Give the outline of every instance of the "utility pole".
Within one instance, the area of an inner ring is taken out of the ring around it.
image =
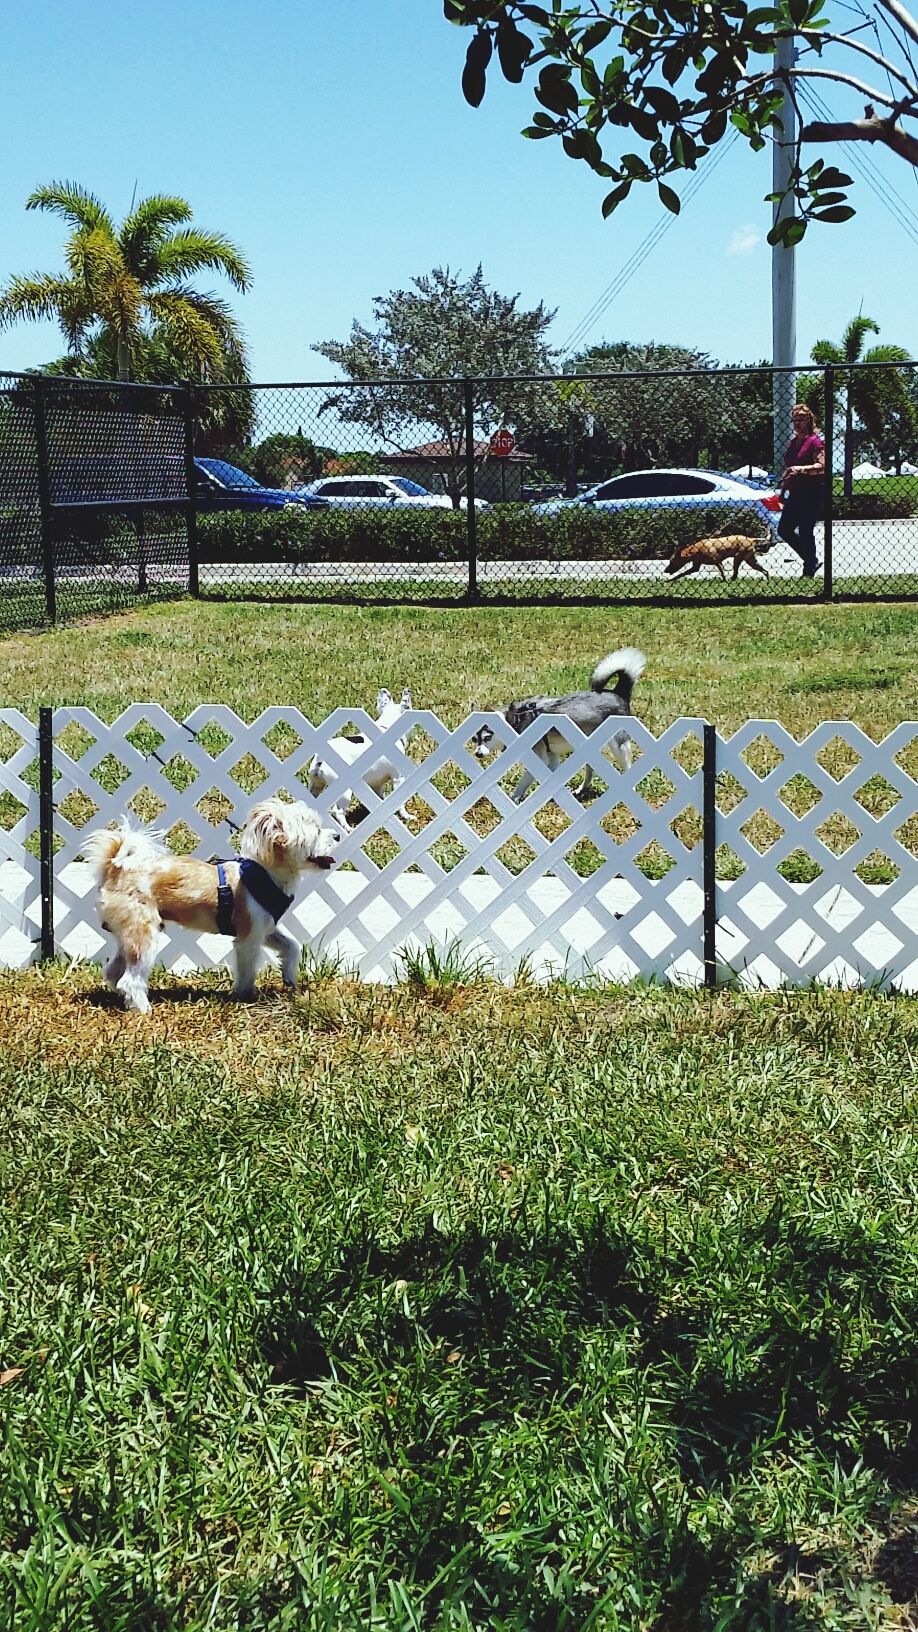
[[[772,359],[774,368],[793,368],[796,364],[796,315],[795,246],[779,243],[772,246]],[[780,134],[776,133],[773,145],[773,192],[783,194],[790,185],[794,163],[796,128],[795,110],[785,82],[781,119],[783,128]],[[775,373],[773,377],[773,452],[775,472],[778,478],[783,467],[783,454],[789,434],[789,413],[795,397],[795,381],[792,375]],[[777,74],[793,68],[795,57],[793,36],[782,36],[775,40],[774,66]],[[796,214],[796,202],[792,194],[787,194],[780,203],[776,201],[773,207],[773,223]]]

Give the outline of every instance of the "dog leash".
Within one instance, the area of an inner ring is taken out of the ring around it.
[[[282,891],[261,864],[248,858],[242,858],[237,862],[240,882],[259,905],[277,922],[293,903],[294,895]],[[217,872],[217,929],[219,933],[230,936],[234,935],[234,902],[233,891],[226,878],[226,862],[216,862]]]

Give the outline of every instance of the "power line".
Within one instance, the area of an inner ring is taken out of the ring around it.
[[[677,219],[675,215],[668,213],[665,217],[658,221],[632,253],[571,333],[561,349],[562,355],[566,355],[581,342],[604,314]],[[708,164],[696,171],[681,200],[683,210],[695,195],[739,137],[739,132],[733,131]]]
[[[882,173],[868,155],[861,153],[852,143],[839,143],[852,166],[859,172],[869,188],[908,235],[918,245],[918,219],[911,207]],[[800,83],[798,89],[802,99],[818,118],[829,122],[833,120],[832,111],[817,92],[809,85]]]

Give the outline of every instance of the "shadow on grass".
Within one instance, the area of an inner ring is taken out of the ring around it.
[[[863,1468],[895,1500],[918,1487],[918,1353],[907,1335],[918,1323],[918,1296],[903,1296],[899,1237],[846,1224],[832,1233],[774,1214],[740,1223],[723,1238],[694,1236],[690,1249],[595,1217],[582,1232],[525,1225],[490,1235],[473,1225],[451,1235],[427,1228],[390,1246],[359,1233],[343,1248],[333,1270],[279,1280],[259,1346],[287,1383],[303,1389],[327,1372],[392,1400],[378,1457],[412,1469],[411,1503],[388,1515],[388,1563],[415,1583],[457,1587],[453,1561],[465,1546],[476,1556],[472,1590],[528,1628],[591,1625],[598,1601],[572,1600],[567,1621],[533,1568],[504,1567],[462,1515],[463,1481],[443,1480],[443,1458],[458,1443],[471,1448],[509,1421],[528,1424],[535,1442],[558,1433],[558,1410],[581,1425],[564,1435],[563,1458],[574,1466],[604,1434],[601,1418],[625,1388],[654,1401],[650,1468],[678,1470],[679,1489],[695,1494],[722,1492],[732,1512],[738,1490],[778,1460],[814,1457],[813,1480],[835,1465],[843,1478]],[[686,1518],[686,1504],[655,1502],[641,1526],[642,1570],[662,1585],[662,1625],[673,1629],[796,1627],[817,1625],[788,1584],[811,1575],[837,1582],[867,1562],[841,1550],[828,1561],[794,1551],[793,1521],[773,1516],[758,1539],[772,1554],[758,1571],[748,1568],[755,1532],[750,1514],[700,1538]],[[872,1581],[902,1603],[914,1595],[918,1570],[915,1534],[887,1541],[876,1558]],[[556,1573],[566,1563],[560,1540],[545,1553]],[[582,1559],[575,1574],[598,1578]]]

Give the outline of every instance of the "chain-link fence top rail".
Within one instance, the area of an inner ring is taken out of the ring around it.
[[[918,364],[863,364],[830,368],[611,372],[564,376],[152,388],[32,376],[2,382],[0,556],[7,626],[192,587],[218,597],[441,602],[465,599],[651,601],[912,597],[918,578]],[[813,411],[817,441],[807,418],[791,417],[796,403]]]

